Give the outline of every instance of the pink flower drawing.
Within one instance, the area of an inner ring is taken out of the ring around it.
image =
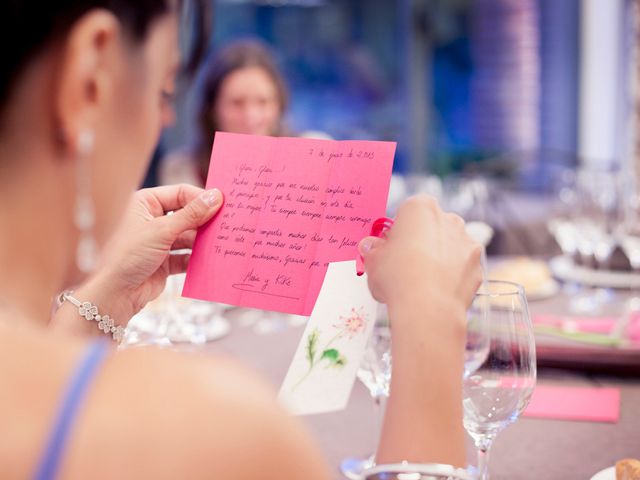
[[[340,329],[343,334],[348,336],[350,339],[365,329],[367,321],[366,314],[363,313],[363,306],[358,309],[352,307],[348,315],[344,316],[340,316],[340,322],[333,327]]]

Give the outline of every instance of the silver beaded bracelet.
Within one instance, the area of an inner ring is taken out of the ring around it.
[[[67,291],[60,294],[59,298],[59,302],[61,305],[63,301],[67,301],[77,307],[79,315],[89,321],[96,321],[98,324],[98,328],[106,334],[111,334],[113,340],[120,344],[124,336],[125,330],[122,326],[117,326],[112,318],[108,315],[100,315],[97,307],[88,301],[82,302],[71,295],[74,292]]]

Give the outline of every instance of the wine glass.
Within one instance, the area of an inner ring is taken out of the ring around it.
[[[629,192],[623,203],[622,220],[617,232],[618,242],[629,261],[634,273],[639,275],[640,271],[640,195],[634,192]],[[610,334],[611,337],[617,340],[624,339],[626,330],[632,318],[640,309],[640,297],[636,289],[633,296],[626,303],[623,315],[619,317]]]
[[[444,194],[442,200],[443,208],[447,211],[455,213],[467,220],[486,221],[487,217],[487,208],[489,200],[489,187],[488,182],[485,178],[479,177],[448,177],[444,183]]]
[[[385,317],[385,322],[376,326],[367,347],[364,357],[357,374],[358,378],[368,389],[377,407],[378,413],[376,439],[381,426],[383,408],[382,403],[388,398],[391,375],[391,342],[390,329]],[[476,304],[475,308],[468,309],[467,318],[467,328],[464,369],[464,378],[474,373],[478,367],[485,362],[489,352],[490,341],[489,330],[489,310],[485,305]],[[341,464],[340,469],[345,477],[351,479],[361,479],[364,471],[375,466],[375,453],[366,458],[346,458]],[[481,260],[483,275],[483,285],[485,281],[487,268],[486,254],[483,249]]]
[[[389,389],[391,374],[391,336],[388,324],[386,320],[377,324],[367,345],[364,356],[357,373],[357,378],[367,387],[376,407],[376,431],[374,437],[378,438],[382,423],[383,405],[389,394]],[[363,471],[375,465],[375,453],[365,458],[347,458],[342,461],[340,467],[341,472],[346,478],[356,480],[360,479]]]
[[[469,310],[483,316],[486,311],[490,322],[489,335],[489,350],[487,358],[476,371],[464,378],[463,389],[464,427],[473,439],[478,452],[478,478],[485,480],[489,478],[488,468],[489,452],[496,435],[516,420],[528,405],[536,383],[536,362],[534,337],[524,290],[520,285],[509,282],[491,280],[482,284]]]
[[[620,177],[618,172],[607,169],[589,168],[583,168],[578,171],[577,182],[577,190],[579,202],[578,207],[578,218],[577,222],[579,239],[578,249],[584,257],[593,256],[598,266],[606,268],[609,266],[609,260],[616,245],[615,231],[619,221],[619,205]]]
[[[622,221],[617,231],[618,241],[629,261],[632,268],[636,273],[640,272],[640,195],[631,193],[623,204]]]
[[[446,465],[436,464],[419,464],[404,461],[400,463],[380,465],[371,467],[366,470],[359,479],[364,480],[434,480],[438,479],[447,480],[471,480],[474,478],[464,469]]]
[[[183,284],[184,286],[185,274],[171,276],[167,280],[165,288],[158,298],[151,302],[129,322],[126,335],[122,343],[123,347],[146,345],[170,346],[175,344],[198,345],[220,338],[228,334],[230,330],[230,323],[224,316],[225,305],[180,297]]]
[[[583,264],[590,267],[595,261],[595,266],[599,268],[610,268],[609,260],[617,244],[617,232],[620,221],[620,200],[621,178],[619,172],[607,168],[595,167],[583,167],[577,172],[576,181],[577,202],[575,210],[575,232],[577,240],[577,248]],[[611,289],[601,288],[585,290],[572,296],[570,303],[570,311],[581,314],[596,314],[602,310],[603,305],[615,301],[615,294]]]
[[[181,343],[186,344],[201,345],[207,342],[221,338],[227,335],[230,330],[230,324],[223,314],[225,307],[221,304],[181,297],[181,293],[186,278],[185,274],[168,277],[165,292],[168,296],[164,312],[168,319],[167,336],[173,344]]]
[[[490,327],[489,306],[487,301],[478,301],[473,303],[467,311],[465,355],[464,364],[463,379],[467,378],[475,372],[486,360],[488,356],[490,347]],[[482,280],[481,289],[486,288],[487,282],[488,263],[485,249],[483,247],[480,260],[482,273]]]
[[[578,250],[578,237],[574,217],[578,199],[576,188],[575,172],[571,169],[561,167],[555,170],[551,180],[553,193],[553,201],[551,207],[551,217],[547,226],[549,231],[552,235],[564,255],[570,258],[574,257]]]
[[[170,319],[167,330],[167,337],[174,344],[180,343],[185,344],[200,345],[226,336],[230,330],[230,324],[223,314],[225,306],[217,303],[190,299],[177,298],[172,302],[168,313]]]
[[[480,366],[484,364],[488,356],[490,348],[490,317],[489,313],[488,302],[476,301],[467,312],[467,317],[466,340],[464,366],[463,379],[466,379],[476,372]]]

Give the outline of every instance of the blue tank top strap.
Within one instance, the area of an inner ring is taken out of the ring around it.
[[[69,384],[56,418],[53,430],[47,444],[40,465],[34,478],[38,480],[52,480],[56,478],[68,437],[79,409],[91,383],[99,368],[109,351],[109,343],[101,339],[89,345],[82,361],[78,366]]]

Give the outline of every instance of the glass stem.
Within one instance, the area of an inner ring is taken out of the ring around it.
[[[489,480],[489,471],[488,467],[489,461],[489,447],[485,448],[487,449],[479,448],[477,449],[478,465],[478,480]]]
[[[484,436],[480,438],[475,442],[477,450],[477,476],[478,480],[489,480],[489,455],[490,449],[492,445],[494,437],[492,436]]]
[[[373,398],[376,412],[375,413],[375,429],[374,436],[376,443],[375,442],[374,452],[371,457],[372,464],[375,464],[375,457],[377,453],[377,448],[379,444],[384,421],[384,416],[386,404],[386,396],[382,395],[375,395]]]

